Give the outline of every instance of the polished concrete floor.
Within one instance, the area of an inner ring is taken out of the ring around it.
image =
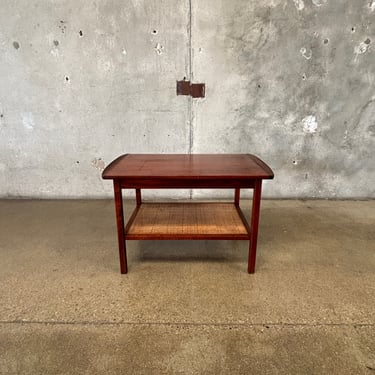
[[[113,201],[0,201],[0,374],[361,374],[375,374],[375,201],[262,201],[256,274],[246,274],[247,241],[128,241],[129,274],[119,274],[114,208]],[[249,213],[250,201],[241,203]],[[126,212],[130,213],[131,203],[126,203]]]

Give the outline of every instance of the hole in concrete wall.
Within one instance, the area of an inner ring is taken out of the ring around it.
[[[364,42],[365,44],[369,45],[371,43],[371,39],[367,38]]]
[[[59,41],[58,40],[54,40],[53,43],[56,47],[59,45]]]
[[[154,29],[152,32],[153,35],[154,33],[154,35],[158,34],[158,30]]]
[[[66,29],[66,25],[65,24],[66,22],[62,20],[60,20],[60,24],[59,27],[62,33],[65,33]]]
[[[324,44],[328,44],[329,43],[329,39],[327,38],[325,38],[323,42]]]
[[[157,43],[157,44],[154,48],[154,49],[158,55],[162,55],[163,54],[164,46],[159,43]]]
[[[295,160],[294,160],[291,162],[295,165],[297,165],[299,163]]]
[[[303,74],[302,77],[303,80],[306,80],[307,78],[306,74]]]
[[[17,51],[20,47],[20,44],[16,41],[13,42],[13,46]]]
[[[83,33],[81,29],[79,32],[79,36],[82,37],[83,37]]]
[[[93,167],[102,171],[105,169],[105,162],[101,159],[103,158],[96,158],[92,160],[91,164]]]
[[[70,80],[69,76],[65,76],[65,81],[67,82],[71,81]]]
[[[355,33],[356,30],[355,27],[352,27],[351,30],[352,33]]]

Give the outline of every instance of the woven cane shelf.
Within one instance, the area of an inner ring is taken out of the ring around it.
[[[143,203],[137,207],[129,221],[125,231],[125,235],[127,239],[221,239],[249,239],[249,233],[240,208],[231,203],[217,203],[210,202],[208,203]]]

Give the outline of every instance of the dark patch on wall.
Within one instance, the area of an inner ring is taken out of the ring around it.
[[[53,43],[56,47],[59,45],[59,41],[58,40],[54,40]]]
[[[20,47],[20,46],[19,42],[15,41],[13,42],[13,46],[17,51]]]
[[[375,125],[371,125],[367,128],[369,129],[367,129],[371,136],[375,137]]]

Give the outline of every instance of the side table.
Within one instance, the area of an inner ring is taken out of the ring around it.
[[[125,154],[116,159],[105,168],[102,175],[103,179],[113,179],[116,212],[118,240],[121,273],[127,273],[126,240],[164,240],[179,239],[200,240],[205,239],[220,240],[249,240],[248,273],[255,273],[255,267],[262,183],[262,179],[272,179],[274,175],[270,167],[257,157],[250,154],[193,154],[189,155],[175,154]],[[142,202],[141,189],[163,189],[165,188],[179,189],[186,188],[234,189],[234,202],[180,202],[176,203]],[[135,189],[136,195],[136,207],[125,227],[123,208],[122,189]],[[251,221],[249,225],[240,207],[240,192],[241,188],[250,188],[254,190],[253,195]]]

